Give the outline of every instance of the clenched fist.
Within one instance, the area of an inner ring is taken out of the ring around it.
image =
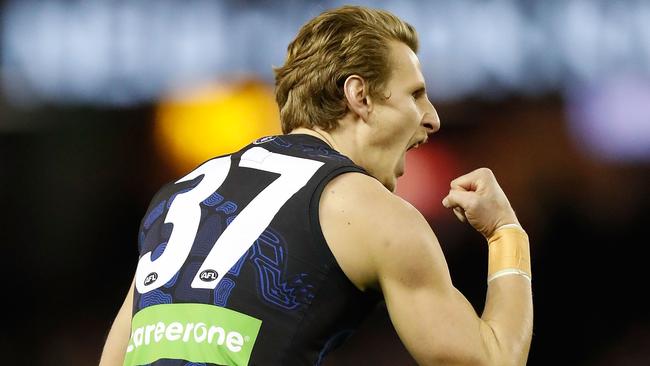
[[[491,170],[486,168],[480,168],[453,180],[450,184],[450,193],[441,201],[446,208],[451,208],[459,219],[464,222],[468,222],[486,238],[490,238],[498,227],[508,224],[520,224],[513,209]]]

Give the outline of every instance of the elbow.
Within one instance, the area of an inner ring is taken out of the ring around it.
[[[509,362],[506,360],[498,360],[490,359],[479,357],[474,358],[470,357],[463,357],[462,359],[456,358],[445,358],[438,357],[434,358],[430,358],[424,362],[418,362],[419,365],[428,366],[442,366],[440,365],[449,366],[520,366],[521,364],[517,362],[513,361]]]
[[[457,358],[445,357],[437,357],[433,358],[430,358],[423,362],[418,362],[419,365],[426,366],[442,366],[440,365],[449,366],[506,366],[508,365],[499,365],[495,363],[492,363],[484,359],[476,358],[464,357],[461,359]]]
[[[531,337],[523,332],[518,336],[512,337],[498,337],[497,333],[494,328],[487,323],[483,323],[484,327],[482,327],[483,353],[481,360],[477,365],[514,366],[526,365],[527,357],[530,345]]]
[[[482,352],[477,346],[472,349],[457,349],[455,350],[448,348],[444,350],[439,349],[437,350],[429,349],[427,353],[417,357],[418,365],[429,366],[438,366],[442,365],[449,366],[509,366],[509,364],[504,364],[494,361],[486,352]]]
[[[526,365],[528,351],[528,347],[525,347],[518,342],[505,342],[494,337],[490,337],[481,341],[471,344],[458,344],[455,346],[448,344],[444,347],[427,347],[421,350],[421,351],[416,359],[419,365],[446,366],[521,366]],[[413,353],[414,357],[418,354]]]

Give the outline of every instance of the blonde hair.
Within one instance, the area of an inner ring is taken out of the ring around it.
[[[288,47],[287,57],[284,65],[275,69],[276,100],[280,110],[280,116],[283,132],[288,133],[298,127],[309,127],[318,126],[328,131],[336,128],[338,120],[348,112],[343,89],[343,85],[347,77],[355,74],[360,76],[367,82],[369,95],[376,96],[383,92],[390,75],[391,68],[388,42],[393,41],[403,42],[416,53],[418,48],[417,34],[412,26],[387,11],[357,6],[343,6],[322,13],[305,24]]]

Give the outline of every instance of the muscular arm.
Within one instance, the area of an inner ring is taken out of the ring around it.
[[[504,276],[490,282],[484,313],[479,317],[464,296],[453,286],[445,259],[436,237],[426,221],[416,209],[384,189],[376,181],[358,174],[347,174],[331,181],[321,199],[321,224],[327,241],[345,273],[360,288],[377,287],[383,292],[392,322],[406,347],[415,359],[422,365],[525,365],[532,331],[532,299],[530,282],[522,276]]]
[[[463,295],[453,286],[437,240],[422,217],[405,213],[402,217],[412,222],[413,230],[402,238],[409,241],[405,250],[381,250],[378,254],[381,261],[387,262],[377,266],[380,284],[393,322],[398,333],[415,358],[423,364],[478,365],[524,365],[527,356],[532,324],[532,306],[530,282],[521,276],[505,276],[492,281],[489,286],[485,310],[480,318]]]
[[[104,366],[123,365],[124,358],[130,335],[131,327],[131,318],[133,299],[133,293],[134,289],[132,283],[128,293],[113,323],[104,346],[100,362],[100,366]]]

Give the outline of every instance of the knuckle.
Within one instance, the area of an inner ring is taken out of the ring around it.
[[[483,168],[479,168],[481,174],[486,175],[484,176],[494,177],[493,171],[489,168],[485,167],[481,167]]]

